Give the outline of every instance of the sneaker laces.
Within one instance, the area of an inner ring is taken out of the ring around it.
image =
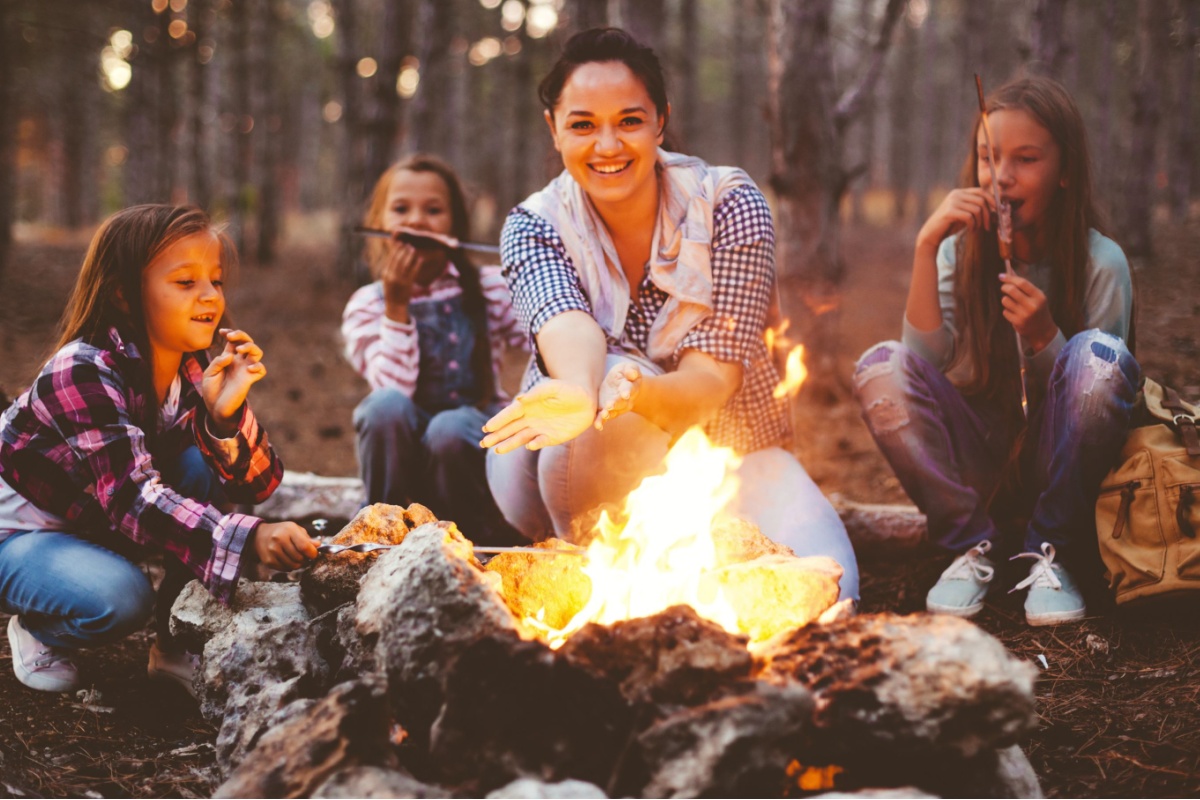
[[[987,583],[991,581],[994,575],[994,567],[979,562],[979,558],[986,555],[991,549],[990,541],[984,540],[957,558],[952,563],[942,574],[942,579],[953,580],[975,580],[981,583]]]
[[[1010,560],[1021,558],[1031,558],[1036,560],[1028,576],[1016,584],[1009,592],[1010,594],[1019,590],[1031,587],[1036,588],[1047,588],[1057,590],[1062,588],[1062,584],[1055,570],[1053,563],[1055,555],[1055,548],[1049,542],[1044,542],[1041,546],[1042,553],[1024,552],[1013,556]]]
[[[42,668],[52,667],[62,663],[70,664],[71,658],[69,654],[57,648],[54,648],[43,644],[37,651],[37,657],[34,661],[35,666]]]

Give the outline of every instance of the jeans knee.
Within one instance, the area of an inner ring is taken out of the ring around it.
[[[353,419],[356,430],[360,436],[371,436],[383,434],[398,429],[415,432],[419,425],[419,410],[414,401],[398,389],[390,388],[382,388],[375,390],[364,399],[355,410]]]
[[[197,446],[185,449],[164,476],[167,481],[176,491],[185,496],[203,502],[208,502],[213,498],[219,486],[216,476]]]
[[[1067,376],[1071,386],[1077,387],[1082,394],[1101,393],[1132,396],[1140,382],[1140,368],[1124,341],[1119,337],[1094,328],[1075,335],[1066,343],[1056,359],[1055,372]]]
[[[81,634],[91,642],[97,644],[121,639],[141,629],[150,617],[154,607],[154,592],[148,579],[133,565],[129,563],[127,571],[107,576],[109,580],[92,594],[92,601],[75,622]]]
[[[855,394],[861,405],[864,418],[874,434],[892,433],[910,422],[906,401],[906,381],[904,367],[911,357],[911,352],[902,342],[888,341],[876,345],[869,349],[859,358],[854,371],[853,382]]]
[[[460,458],[468,454],[482,457],[483,452],[478,443],[483,435],[481,428],[474,425],[469,410],[457,409],[436,414],[430,421],[422,438],[427,450],[434,460]]]

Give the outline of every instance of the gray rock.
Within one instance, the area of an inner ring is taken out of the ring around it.
[[[432,721],[441,702],[439,685],[448,665],[465,646],[490,636],[507,635],[517,639],[517,626],[499,593],[500,576],[484,573],[472,554],[471,545],[451,522],[440,522],[423,525],[410,532],[399,547],[386,552],[364,578],[357,600],[356,627],[365,647],[373,649],[377,663],[385,665],[390,692],[414,729]]]
[[[355,766],[336,772],[310,796],[330,800],[345,800],[383,798],[447,798],[451,795],[442,788],[422,783],[406,773],[374,766]]]
[[[534,800],[561,798],[565,800],[577,799],[608,798],[603,790],[593,784],[577,780],[567,780],[555,783],[547,783],[531,778],[522,778],[490,793],[486,796],[489,800],[505,798],[526,798]]]
[[[875,788],[852,792],[829,792],[811,796],[813,800],[819,799],[824,800],[905,800],[909,798],[916,800],[922,800],[926,798],[936,798],[937,795],[928,794],[914,787],[901,787],[903,788],[883,789]]]
[[[172,606],[170,622],[171,634],[191,652],[200,653],[208,640],[229,628],[235,615],[246,610],[268,608],[293,603],[296,595],[295,587],[285,583],[262,582],[243,580],[239,582],[234,597],[229,606],[225,606],[214,598],[197,579],[187,584]]]
[[[996,774],[997,790],[994,796],[1017,798],[1043,798],[1044,796],[1038,777],[1027,756],[1019,746],[1014,745],[997,751],[997,769]]]
[[[298,584],[242,583],[230,609],[207,601],[199,601],[195,592],[188,593],[173,609],[173,621],[185,622],[194,637],[209,636],[203,644],[197,688],[202,714],[220,727],[216,743],[217,763],[225,774],[237,766],[268,727],[272,716],[297,699],[319,697],[331,683],[332,671],[319,652],[320,638],[331,638],[336,620],[330,616],[314,622],[301,600]],[[192,611],[198,602],[203,607],[199,615]],[[183,631],[183,624],[173,626]]]
[[[214,798],[273,797],[309,797],[335,773],[355,766],[370,765],[389,767],[395,765],[389,744],[390,716],[383,687],[376,683],[357,681],[338,685],[317,702],[303,705],[303,711],[265,733],[259,741],[253,757],[244,760],[214,794]]]
[[[654,724],[640,735],[638,742],[651,779],[636,795],[653,798],[674,797],[705,797],[778,796],[788,765],[804,733],[812,727],[813,697],[807,690],[796,684],[773,685],[759,682],[749,694],[721,699],[706,705],[685,710]]]
[[[878,751],[899,758],[941,753],[965,758],[1014,744],[1037,726],[1033,690],[1037,669],[1011,655],[998,640],[966,620],[944,615],[903,615],[883,614],[861,616],[821,626],[808,626],[774,642],[764,656],[763,676],[793,679],[813,690],[818,699],[817,723],[823,734],[814,743],[830,763],[871,759]]]

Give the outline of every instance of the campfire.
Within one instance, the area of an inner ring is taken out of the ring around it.
[[[732,634],[746,634],[752,642],[761,642],[780,632],[804,625],[834,604],[841,570],[830,558],[796,559],[781,556],[787,550],[774,545],[745,523],[721,518],[724,507],[737,491],[735,470],[740,460],[731,449],[713,446],[698,427],[687,432],[668,453],[665,473],[647,478],[628,498],[624,512],[617,520],[602,512],[596,533],[580,557],[554,543],[547,547],[543,559],[567,560],[568,564],[551,567],[556,574],[576,568],[586,582],[586,601],[563,625],[546,615],[546,603],[521,620],[554,650],[590,622],[603,625],[653,615],[673,606],[686,605]],[[785,593],[774,603],[760,603],[745,589],[746,580],[764,581],[766,573],[778,570],[794,573],[802,569],[810,569],[824,590]],[[510,573],[539,568],[534,558],[496,558],[487,568],[508,578],[504,592],[519,613],[529,605]],[[545,598],[556,610],[564,607],[563,597]],[[763,555],[746,559],[747,547]]]
[[[219,725],[218,762],[226,779],[216,796],[481,796],[495,790],[498,796],[796,796],[825,788],[912,787],[947,795],[1036,796],[1037,782],[1016,744],[1034,725],[1033,670],[968,621],[944,617],[854,616],[837,599],[840,568],[828,558],[799,558],[723,510],[734,490],[735,456],[693,430],[673,447],[664,473],[646,479],[619,513],[604,517],[585,546],[554,540],[480,562],[463,533],[418,505],[365,507],[331,542],[395,544],[381,553],[346,552],[320,560],[295,583],[242,583],[232,609],[219,606],[194,583],[172,609],[173,631],[204,656],[197,687],[204,715]]]

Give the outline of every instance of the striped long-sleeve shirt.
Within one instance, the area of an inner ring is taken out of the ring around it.
[[[414,395],[420,375],[420,353],[416,324],[395,322],[387,317],[382,283],[378,281],[359,288],[352,296],[345,307],[341,329],[348,361],[365,378],[372,389],[394,387],[409,397]],[[513,313],[511,296],[498,265],[480,268],[480,283],[486,302],[493,369],[496,374],[496,400],[504,401],[508,399],[499,385],[499,371],[505,347],[529,348],[528,336]],[[462,295],[458,270],[450,263],[446,271],[427,288],[416,287],[410,305],[442,302]]]
[[[261,519],[238,513],[226,514],[214,506],[182,496],[163,483],[151,455],[147,432],[156,428],[145,381],[136,378],[145,368],[136,346],[124,341],[115,328],[91,341],[77,340],[63,347],[49,361],[31,388],[15,400],[0,420],[0,478],[38,508],[63,520],[86,536],[115,531],[138,545],[163,548],[191,570],[219,601],[229,602],[243,567],[242,555]],[[218,475],[227,498],[236,503],[258,503],[266,499],[280,483],[284,469],[247,404],[237,426],[236,461],[225,464],[206,426],[207,412],[198,389],[207,360],[203,353],[186,354],[180,369],[182,411],[173,426],[155,437],[154,457],[168,457],[195,443]]]

